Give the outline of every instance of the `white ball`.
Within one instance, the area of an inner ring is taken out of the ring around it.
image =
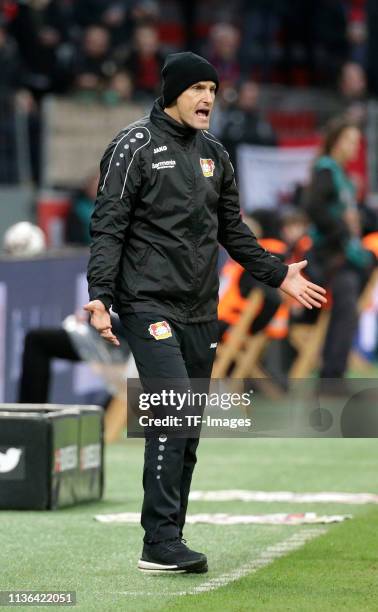
[[[29,222],[20,222],[11,226],[5,233],[3,241],[3,248],[8,253],[15,256],[32,256],[44,252],[46,248],[46,240],[43,231],[37,226]]]

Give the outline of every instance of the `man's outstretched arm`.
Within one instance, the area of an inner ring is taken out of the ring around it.
[[[307,265],[306,261],[288,265],[284,264],[276,257],[261,247],[254,235],[241,218],[238,190],[235,181],[233,169],[228,159],[224,159],[225,166],[223,186],[218,209],[218,239],[233,259],[245,268],[256,279],[271,286],[280,288],[307,308],[318,307],[327,302],[324,296],[326,290],[310,282],[301,275],[301,270]]]

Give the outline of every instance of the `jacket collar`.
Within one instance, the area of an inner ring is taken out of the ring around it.
[[[193,140],[198,130],[181,124],[169,116],[164,110],[162,104],[162,98],[160,97],[155,102],[151,111],[150,118],[153,124],[163,131],[167,132],[172,136],[176,138],[187,142]]]

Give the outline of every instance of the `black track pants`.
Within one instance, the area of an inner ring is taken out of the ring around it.
[[[135,359],[144,392],[150,392],[150,379],[179,379],[181,385],[187,389],[191,386],[190,379],[201,379],[201,391],[207,392],[218,339],[218,321],[193,324],[185,324],[176,322],[162,315],[140,313],[124,315],[121,319],[125,329],[125,334]],[[196,462],[196,452],[199,438],[177,438],[164,435],[146,438],[143,477],[144,497],[141,522],[145,532],[144,542],[157,542],[181,536],[184,525],[193,470]],[[168,326],[162,326],[159,322],[165,322]]]

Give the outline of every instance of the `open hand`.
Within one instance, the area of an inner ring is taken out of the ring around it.
[[[323,288],[307,280],[300,272],[307,266],[307,260],[303,260],[303,261],[289,265],[287,274],[280,287],[284,292],[293,297],[309,310],[314,306],[321,309],[322,304],[328,303],[325,297],[326,290]]]
[[[113,334],[112,330],[110,314],[106,309],[104,304],[99,300],[91,301],[83,307],[84,310],[90,313],[90,322],[93,327],[100,333],[101,337],[112,344],[116,346],[120,346],[120,343],[116,336]]]

